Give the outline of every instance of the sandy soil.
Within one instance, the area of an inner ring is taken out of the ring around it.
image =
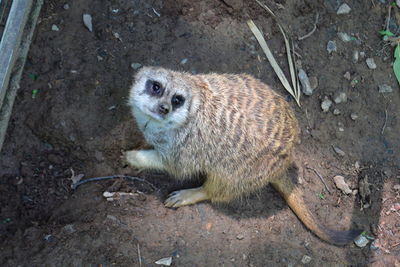
[[[337,15],[336,10],[343,1],[307,1],[283,0],[267,2],[293,37],[302,67],[310,77],[317,77],[318,85],[312,96],[302,96],[302,108],[297,107],[284,90],[246,24],[251,17],[264,33],[280,64],[286,68],[283,40],[273,19],[253,1],[229,0],[222,1],[154,0],[70,1],[68,10],[63,7],[66,2],[50,0],[45,3],[30,52],[4,145],[0,155],[0,265],[6,266],[156,266],[153,262],[172,255],[174,266],[400,266],[400,192],[394,187],[400,183],[399,86],[391,69],[393,49],[381,41],[378,31],[384,28],[389,6],[388,1],[346,1],[352,9],[348,15]],[[337,247],[324,243],[306,229],[274,190],[268,187],[243,201],[222,205],[201,204],[174,210],[165,208],[162,203],[169,191],[198,183],[179,184],[163,173],[138,172],[124,165],[120,159],[121,151],[146,146],[126,105],[128,91],[134,72],[131,63],[162,66],[195,73],[208,72],[249,73],[269,84],[288,99],[297,113],[302,128],[302,142],[298,147],[296,160],[301,167],[298,172],[308,205],[323,224],[338,229],[345,229],[351,226],[363,228],[375,241],[360,249],[353,244]],[[72,169],[75,175],[83,174],[85,178],[121,174],[139,177],[146,181],[109,180],[84,184],[76,190],[71,189]],[[334,175],[342,175],[352,189],[359,189],[359,181],[368,177],[370,194],[364,198],[360,194],[344,195],[333,183]],[[333,100],[340,91],[347,93],[347,102],[333,105],[328,113],[323,113],[319,105],[326,96]],[[102,196],[104,191],[132,192],[131,197],[109,202]],[[390,28],[395,32],[400,24],[399,8],[392,8]],[[93,32],[89,32],[81,22],[84,12],[93,16]],[[312,30],[317,12],[319,16],[316,30],[308,39],[296,40]],[[336,41],[337,51],[329,55],[326,49],[329,40]],[[393,93],[378,93],[378,85],[391,85]],[[345,32],[354,38],[345,43],[338,37],[337,32]],[[372,70],[367,67],[365,59],[373,57],[378,68]],[[355,50],[366,55],[354,63],[353,54]],[[325,178],[330,191],[326,190],[315,171]],[[334,152],[333,145],[346,152],[343,157]],[[306,254],[312,260],[305,265],[302,260]],[[57,25],[60,31],[52,31],[52,25]],[[333,109],[339,109],[340,115],[333,115]],[[355,121],[351,117],[351,113],[359,115]],[[361,210],[361,203],[371,205]],[[32,90],[39,90],[34,98]]]

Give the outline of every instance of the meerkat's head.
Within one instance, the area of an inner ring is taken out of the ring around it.
[[[161,68],[151,67],[144,67],[135,75],[135,81],[130,90],[129,104],[134,112],[138,111],[146,116],[151,120],[154,120],[171,128],[177,128],[185,123],[194,107],[195,103],[190,84],[182,76],[184,74]]]

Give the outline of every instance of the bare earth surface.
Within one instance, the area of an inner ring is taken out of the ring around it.
[[[400,266],[400,192],[398,188],[400,173],[400,100],[399,87],[391,68],[393,49],[382,41],[377,31],[383,30],[388,13],[389,1],[345,1],[352,9],[348,15],[336,15],[340,0],[298,1],[292,0],[266,1],[294,38],[299,61],[309,76],[318,78],[318,85],[313,94],[302,98],[302,108],[297,107],[282,87],[246,24],[251,17],[264,33],[275,56],[286,71],[286,57],[282,37],[273,19],[253,1],[230,0],[178,1],[145,0],[70,1],[68,10],[63,7],[66,2],[50,0],[45,3],[31,48],[0,160],[0,266],[156,266],[154,262],[170,255],[175,266]],[[175,210],[165,208],[162,203],[168,193],[174,189],[191,186],[178,184],[163,173],[138,172],[124,165],[120,158],[122,151],[145,145],[126,106],[127,96],[134,72],[131,63],[162,66],[195,73],[208,72],[249,73],[259,78],[287,97],[298,115],[302,131],[302,141],[297,150],[298,176],[309,207],[324,225],[343,230],[351,226],[363,229],[376,240],[360,249],[353,244],[342,247],[336,247],[323,242],[306,229],[274,190],[268,187],[243,201],[221,206],[204,203]],[[71,169],[75,175],[84,174],[84,178],[121,174],[139,177],[147,181],[109,180],[83,184],[75,190],[71,189]],[[320,106],[325,96],[333,100],[339,92],[346,92],[347,102],[332,105],[328,113],[323,113]],[[349,186],[359,193],[346,195],[336,188],[332,178],[341,174]],[[110,202],[103,197],[104,191],[131,192],[131,196]],[[399,8],[392,8],[390,24],[394,33],[400,23]],[[93,17],[93,32],[88,31],[81,22],[84,12]],[[319,16],[316,32],[300,42],[296,39],[312,30],[317,12]],[[391,85],[393,93],[378,93],[378,85]],[[336,41],[337,50],[329,54],[326,49],[329,40]],[[338,36],[338,31],[350,34],[352,40],[344,43]],[[366,58],[374,58],[377,68],[372,70],[367,67]],[[352,61],[355,49],[361,53],[358,62]],[[316,171],[325,179],[330,192],[326,190]],[[338,147],[346,153],[341,157],[332,148]],[[52,31],[52,25],[57,25],[60,31]],[[339,109],[340,115],[333,115],[333,109]],[[304,264],[305,254],[312,260]],[[355,120],[351,118],[352,112],[359,117]],[[39,90],[34,98],[32,90]]]

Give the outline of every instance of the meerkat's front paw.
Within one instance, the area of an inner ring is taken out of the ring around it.
[[[135,168],[152,169],[156,169],[163,170],[164,166],[157,151],[153,150],[130,150],[132,151],[127,151],[124,153],[124,157],[128,164]]]
[[[137,156],[138,150],[130,150],[132,151],[127,151],[123,152],[123,156],[122,157],[125,162],[130,165],[130,166],[139,168],[139,162],[137,160]]]
[[[203,187],[199,187],[197,188],[175,191],[168,195],[168,197],[165,201],[164,203],[166,207],[173,208],[194,204],[203,201],[208,200],[209,198]]]

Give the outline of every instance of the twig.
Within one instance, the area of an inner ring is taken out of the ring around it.
[[[137,243],[137,249],[138,253],[139,265],[141,267],[142,265],[142,263],[141,256],[139,243]]]
[[[298,38],[299,41],[303,40],[309,37],[314,33],[317,28],[317,25],[319,17],[319,13],[317,12],[313,28],[310,32],[303,36],[299,37]]]
[[[112,175],[114,176],[110,176],[98,177],[90,178],[83,180],[80,181],[76,183],[71,186],[74,190],[81,185],[86,183],[89,182],[105,180],[114,179],[125,179],[135,181],[139,181],[148,184],[153,190],[157,190],[157,188],[151,183],[144,179],[137,177],[128,176],[124,175]]]
[[[391,16],[391,11],[392,7],[393,6],[389,5],[388,10],[388,14],[386,24],[386,31],[389,31],[390,20]]]
[[[381,131],[381,135],[383,135],[387,122],[387,116],[388,118],[387,109],[386,107],[385,112],[385,119],[384,124]]]
[[[311,170],[315,172],[315,173],[320,179],[324,185],[326,189],[329,193],[331,193],[324,179],[318,172],[318,171],[310,167],[306,166],[306,168]]]

